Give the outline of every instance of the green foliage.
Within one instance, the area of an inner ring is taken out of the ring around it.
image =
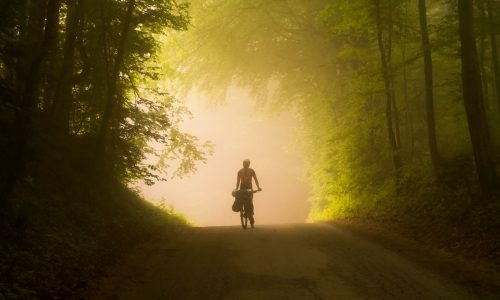
[[[186,30],[189,23],[188,4],[169,0],[104,1],[88,0],[71,1],[46,0],[37,2],[27,1],[2,3],[2,38],[0,42],[1,89],[0,120],[3,129],[0,160],[12,162],[0,175],[5,183],[13,176],[16,183],[36,172],[29,164],[45,159],[44,152],[56,152],[67,147],[84,146],[88,151],[75,160],[87,160],[87,164],[96,166],[96,172],[107,172],[124,182],[143,180],[150,184],[157,180],[163,180],[172,175],[181,176],[196,170],[196,163],[205,161],[211,150],[211,146],[180,130],[179,124],[186,115],[186,110],[162,84],[167,78],[158,65],[162,63],[158,54],[164,36],[174,31]],[[179,160],[179,168],[170,170],[168,165],[177,165],[166,160]],[[152,156],[162,157],[159,163],[151,164],[148,159]],[[51,21],[55,17],[54,27],[43,26]],[[130,21],[126,15],[130,7],[131,11]],[[2,194],[11,187],[1,187]],[[71,32],[75,39],[71,43]]]
[[[310,219],[316,220],[350,216],[381,215],[396,217],[398,213],[425,211],[422,217],[441,216],[446,218],[464,213],[478,195],[474,167],[459,168],[472,165],[472,155],[468,129],[462,98],[460,50],[456,4],[448,1],[427,1],[428,22],[434,65],[434,92],[438,148],[445,161],[438,169],[431,166],[428,145],[424,91],[423,63],[417,1],[380,1],[382,38],[389,62],[389,76],[392,82],[396,107],[391,109],[392,122],[399,122],[398,135],[403,168],[395,171],[387,135],[386,102],[377,37],[374,1],[363,0],[347,1],[192,1],[192,26],[188,31],[172,35],[166,43],[177,84],[187,91],[194,87],[213,94],[216,101],[223,101],[226,86],[237,84],[250,88],[259,104],[265,104],[272,110],[293,109],[300,121],[299,144],[306,162],[306,175],[312,187]],[[487,107],[491,128],[498,128],[498,114],[494,104]],[[484,52],[481,62],[490,73],[488,53]],[[456,196],[463,200],[454,204]],[[456,180],[442,180],[448,176]],[[485,85],[492,85],[491,78]]]
[[[211,150],[210,144],[180,130],[180,123],[189,113],[165,86],[166,76],[158,66],[163,63],[159,55],[162,39],[171,32],[185,30],[189,23],[188,4],[169,0],[42,0],[38,1],[0,1],[0,164],[0,275],[0,298],[42,299],[77,298],[86,285],[118,258],[120,253],[147,239],[186,224],[186,219],[173,212],[156,208],[144,201],[127,187],[131,181],[143,180],[149,184],[174,176],[181,176],[196,170],[197,163],[205,161]]]

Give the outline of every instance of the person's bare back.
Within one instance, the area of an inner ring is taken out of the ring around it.
[[[238,171],[236,189],[252,189],[252,179],[254,179],[257,186],[258,190],[261,190],[255,171],[249,167],[250,165],[250,161],[246,158],[243,162],[243,168]]]

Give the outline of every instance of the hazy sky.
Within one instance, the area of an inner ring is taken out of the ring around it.
[[[141,190],[146,199],[157,203],[163,199],[197,225],[202,226],[239,224],[239,215],[231,210],[233,199],[230,192],[236,187],[236,173],[242,166],[242,161],[246,158],[251,160],[251,167],[255,170],[263,191],[255,194],[254,199],[256,224],[305,222],[308,209],[307,202],[309,187],[302,179],[302,162],[299,155],[292,150],[296,122],[291,112],[272,117],[255,109],[254,103],[244,91],[233,88],[229,91],[226,103],[216,107],[209,107],[202,101],[192,94],[185,104],[193,114],[193,119],[186,120],[182,128],[186,131],[197,136],[202,140],[211,140],[215,145],[215,154],[208,159],[207,164],[200,164],[197,173],[181,179],[173,179],[167,182],[158,183],[151,187],[140,185]]]

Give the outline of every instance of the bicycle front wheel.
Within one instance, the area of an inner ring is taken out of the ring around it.
[[[244,212],[242,211],[240,211],[240,217],[242,228],[245,229],[247,228],[248,220],[248,218],[246,217]]]

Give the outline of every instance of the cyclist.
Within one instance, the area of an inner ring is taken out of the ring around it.
[[[259,185],[259,182],[256,175],[255,171],[249,167],[250,165],[250,160],[246,159],[243,162],[243,168],[239,170],[237,174],[237,178],[236,189],[252,189],[252,178],[254,179],[258,189],[260,191],[262,190]],[[243,205],[245,212],[246,216],[249,218],[252,229],[254,226],[254,219],[253,192],[243,199]]]

